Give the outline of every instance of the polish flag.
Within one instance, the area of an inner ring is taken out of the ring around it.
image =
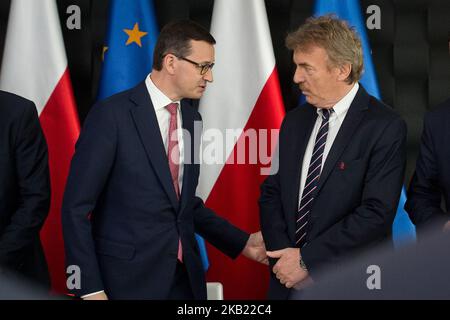
[[[65,50],[56,3],[54,0],[41,0],[37,1],[21,0],[12,0],[11,4],[0,78],[0,88],[32,100],[36,105],[42,127],[48,144],[51,182],[51,206],[49,215],[41,232],[41,237],[49,268],[54,293],[66,293],[64,257],[64,249],[61,224],[61,206],[64,189],[74,148],[80,129],[76,106],[71,84]]]
[[[203,120],[202,161],[200,179],[197,194],[206,201],[206,206],[247,232],[255,232],[260,230],[258,201],[260,193],[259,188],[265,178],[270,165],[270,158],[276,145],[272,138],[277,136],[284,114],[284,110],[264,0],[216,0],[214,4],[211,31],[216,40],[216,64],[214,68],[214,82],[210,84],[200,103],[200,110]],[[267,290],[269,271],[268,267],[241,257],[234,261],[225,256],[212,246],[207,246],[210,265],[207,276],[208,281],[218,281],[224,285],[224,299],[265,299]],[[215,141],[212,137],[218,137],[218,132],[227,140]],[[228,137],[233,136],[233,132],[237,134],[234,142]],[[215,154],[215,160],[207,157]],[[227,161],[216,161],[223,159]]]

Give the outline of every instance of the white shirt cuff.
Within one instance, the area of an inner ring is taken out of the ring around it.
[[[100,291],[88,294],[81,296],[82,300],[83,299],[87,297],[91,296],[104,292],[104,290],[102,290]]]

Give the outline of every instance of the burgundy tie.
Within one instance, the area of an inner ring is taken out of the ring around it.
[[[178,200],[180,197],[180,191],[178,179],[179,175],[179,164],[180,158],[178,142],[178,137],[176,133],[177,127],[177,113],[178,103],[172,103],[166,106],[166,108],[170,114],[170,120],[168,136],[168,158],[171,175],[177,198]],[[181,241],[179,238],[179,242],[177,258],[181,262],[183,261],[182,256],[182,248]]]

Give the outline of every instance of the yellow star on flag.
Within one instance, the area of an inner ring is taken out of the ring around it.
[[[102,61],[104,61],[105,54],[106,52],[109,48],[110,47],[105,46],[103,47],[102,56]]]
[[[128,29],[123,29],[123,30],[129,37],[126,43],[126,45],[129,45],[134,42],[135,43],[140,47],[142,47],[141,40],[141,38],[148,34],[146,33],[148,32],[143,32],[139,30],[139,26],[137,22],[136,22],[133,29],[132,30]]]

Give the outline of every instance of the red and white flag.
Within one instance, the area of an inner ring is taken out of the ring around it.
[[[66,293],[64,258],[64,249],[61,224],[61,206],[64,189],[74,148],[80,129],[76,106],[71,84],[63,39],[55,0],[41,0],[37,1],[21,0],[12,0],[11,5],[0,78],[0,89],[14,93],[33,101],[36,105],[40,120],[48,145],[52,195],[50,213],[41,232],[41,236],[51,276],[53,293]]]
[[[216,0],[214,4],[211,31],[216,40],[216,63],[214,71],[214,82],[210,85],[200,103],[200,110],[203,120],[203,154],[200,178],[197,194],[205,200],[207,206],[236,225],[248,232],[254,232],[260,230],[258,201],[260,193],[259,188],[266,176],[261,173],[261,169],[270,167],[270,157],[275,146],[270,137],[278,133],[284,114],[284,110],[264,0]],[[207,277],[209,281],[220,281],[224,286],[224,299],[265,299],[268,285],[268,267],[240,257],[234,262],[211,246],[207,246],[210,265]],[[226,163],[219,161],[208,161],[205,157],[214,153],[217,155],[222,153]],[[223,143],[216,141],[211,146],[212,136],[220,136],[224,138]],[[241,130],[241,134],[237,134],[235,143],[228,138]],[[258,142],[255,148],[255,138]],[[208,152],[215,148],[215,152]]]

